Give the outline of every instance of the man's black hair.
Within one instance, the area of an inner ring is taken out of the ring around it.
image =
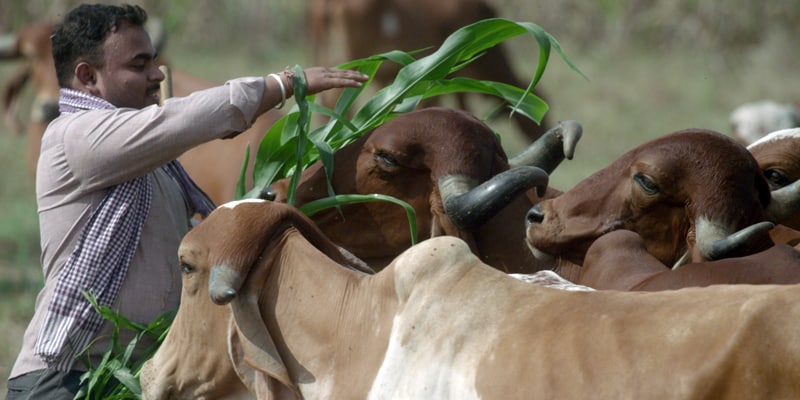
[[[140,7],[136,5],[128,5],[82,4],[68,13],[62,22],[56,28],[52,37],[52,54],[54,59],[57,77],[60,86],[66,88],[70,87],[76,65],[80,62],[86,61],[96,67],[103,67],[103,44],[108,36],[123,23],[130,24],[134,26],[143,26],[147,20],[147,13]]]

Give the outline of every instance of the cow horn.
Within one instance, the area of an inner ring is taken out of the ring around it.
[[[19,57],[16,47],[16,39],[15,35],[11,34],[4,34],[0,36],[0,59],[8,59],[15,58]]]
[[[509,164],[512,168],[524,165],[539,167],[549,174],[553,172],[555,169],[565,158],[570,160],[573,158],[576,146],[582,135],[582,125],[577,121],[573,120],[561,121],[560,123],[546,132],[539,138],[519,154],[509,160]]]
[[[771,192],[771,200],[765,211],[768,220],[776,223],[780,223],[800,212],[800,179],[791,184]]]
[[[267,185],[269,186],[264,187],[260,192],[258,198],[263,199],[261,200],[274,201],[277,197],[277,193],[273,190],[271,186]]]
[[[522,166],[508,170],[496,175],[477,187],[475,180],[464,175],[453,174],[440,178],[438,184],[445,212],[454,224],[461,229],[467,229],[483,224],[511,201],[519,194],[535,186],[539,195],[543,195],[547,187],[549,176],[545,171],[537,167],[529,166]]]
[[[775,225],[771,222],[765,221],[754,224],[740,230],[732,234],[722,234],[726,231],[719,226],[706,220],[702,220],[697,223],[697,246],[703,259],[710,261],[729,257],[742,249],[755,248],[760,243],[769,238],[769,232]]]

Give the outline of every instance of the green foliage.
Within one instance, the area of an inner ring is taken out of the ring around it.
[[[346,118],[359,95],[371,81],[359,88],[345,88],[332,111],[305,98],[306,87],[302,70],[299,66],[295,66],[294,84],[296,107],[276,123],[268,132],[259,147],[255,161],[254,176],[255,187],[248,193],[244,192],[241,178],[238,186],[237,197],[255,198],[271,183],[282,178],[291,177],[287,202],[294,205],[294,194],[302,170],[318,160],[322,162],[328,181],[328,193],[333,199],[335,195],[330,184],[333,168],[333,152],[401,113],[413,110],[421,100],[454,93],[482,93],[499,97],[512,113],[519,113],[539,123],[549,107],[542,99],[532,93],[532,89],[541,79],[550,56],[551,49],[555,49],[573,70],[584,76],[567,58],[556,40],[536,24],[528,22],[516,22],[500,18],[481,20],[457,30],[446,39],[437,51],[425,57],[417,59],[414,54],[397,50],[346,63],[338,67],[345,69],[355,69],[372,77],[383,62],[391,61],[402,65],[394,82],[379,91],[354,112],[352,120]],[[497,82],[447,77],[483,55],[486,50],[506,40],[526,33],[534,36],[539,48],[537,69],[528,87],[524,89]],[[310,124],[312,112],[318,112],[330,118],[327,124],[312,130]],[[328,205],[339,207],[335,201],[329,201]],[[393,199],[398,204],[403,202]]]
[[[380,201],[391,202],[404,208],[409,222],[409,226],[411,237],[411,244],[417,243],[416,215],[414,209],[409,204],[391,196],[379,194],[359,195],[352,195],[336,195],[309,202],[300,207],[300,211],[309,216],[311,216],[320,211],[328,208],[357,203]]]
[[[102,359],[98,365],[92,365],[86,356],[83,360],[89,370],[81,376],[82,387],[74,398],[87,400],[102,399],[141,399],[141,388],[139,382],[139,374],[143,363],[155,353],[166,335],[174,317],[175,311],[168,312],[160,316],[147,326],[133,322],[109,307],[99,305],[95,296],[91,293],[82,293],[101,316],[115,324],[111,342]],[[119,342],[119,332],[121,328],[130,330],[136,333],[135,337],[125,345]],[[132,355],[134,350],[147,337],[154,342],[146,347],[139,359],[133,360]]]
[[[357,97],[370,82],[359,88],[345,88],[332,111],[316,103],[312,108],[306,102],[302,93],[295,93],[297,107],[278,121],[269,131],[259,147],[255,162],[254,176],[255,188],[248,193],[237,192],[238,197],[256,198],[263,188],[278,179],[299,174],[308,165],[321,159],[329,177],[332,170],[332,152],[350,143],[376,127],[394,118],[397,113],[412,111],[422,99],[456,93],[475,92],[493,95],[502,99],[512,112],[519,113],[539,123],[547,110],[547,103],[530,91],[542,77],[552,49],[556,50],[572,69],[583,75],[568,59],[555,39],[536,24],[529,22],[516,22],[501,18],[493,18],[479,21],[457,30],[446,39],[436,52],[416,60],[414,54],[397,50],[342,64],[340,68],[354,68],[372,77],[384,61],[399,63],[402,67],[393,83],[379,91],[355,112],[351,122],[346,118]],[[524,89],[489,81],[479,81],[467,78],[446,79],[452,74],[482,55],[485,50],[507,40],[527,33],[535,38],[539,47],[537,68],[529,86]],[[331,118],[327,124],[313,130],[307,135],[301,133],[303,129],[310,129],[308,111],[321,112]],[[296,73],[295,79],[301,78],[303,73]],[[304,85],[295,85],[296,90]],[[298,66],[295,71],[302,71]]]

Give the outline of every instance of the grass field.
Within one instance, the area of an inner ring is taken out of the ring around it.
[[[570,27],[580,28],[580,21],[565,22],[523,17],[531,14],[507,12],[516,19],[536,22],[555,35],[572,61],[587,75],[588,81],[569,69],[557,56],[553,56],[541,85],[552,108],[548,115],[552,120],[575,119],[583,124],[584,134],[574,160],[564,162],[552,176],[551,185],[565,190],[636,145],[670,132],[688,127],[703,127],[729,133],[728,113],[740,103],[766,98],[784,101],[800,99],[800,80],[795,78],[798,54],[791,40],[793,32],[777,31],[767,35],[760,45],[743,48],[716,48],[687,41],[663,45],[659,42],[629,44],[624,40],[591,40],[592,36],[582,30],[580,35],[570,33]],[[0,343],[0,396],[5,394],[6,379],[17,351],[41,281],[38,244],[38,228],[32,183],[24,171],[24,139],[0,125],[0,162],[3,167],[0,183],[0,281],[0,329],[5,337]],[[240,46],[205,47],[201,44],[168,50],[177,67],[199,75],[221,81],[229,77],[260,74],[281,69],[287,64],[312,65],[306,43],[300,42],[272,50],[269,54],[251,52]],[[535,41],[527,38],[510,42],[519,74],[532,75],[536,52]],[[493,121],[492,126],[502,134],[509,154],[514,155],[521,147],[520,137],[507,121]],[[0,64],[0,83],[17,64]]]

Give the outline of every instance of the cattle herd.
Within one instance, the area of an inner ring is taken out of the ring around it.
[[[408,112],[335,152],[331,181],[318,163],[303,171],[296,192],[297,207],[326,196],[329,184],[337,194],[387,194],[405,201],[415,209],[420,242],[412,246],[406,213],[394,204],[373,202],[327,210],[308,217],[286,204],[288,180],[273,182],[270,199],[231,200],[246,142],[254,149],[277,115],[269,114],[242,140],[207,143],[205,151],[218,152],[222,142],[234,152],[235,168],[217,165],[214,172],[195,166],[189,153],[184,156],[186,168],[221,206],[186,235],[178,252],[183,276],[181,306],[159,351],[144,365],[140,377],[143,398],[495,399],[551,398],[800,399],[800,279],[800,128],[779,129],[745,144],[723,133],[699,128],[670,132],[634,148],[570,188],[552,188],[547,178],[562,160],[572,158],[583,131],[579,121],[564,121],[537,133],[529,148],[509,158],[492,130],[470,112],[435,106]],[[38,24],[18,33],[16,48],[0,52],[28,60],[7,86],[3,104],[12,109],[21,84],[32,78],[41,108],[27,124],[32,147],[37,144],[54,94],[46,79],[38,78],[41,57],[23,53],[43,47],[52,25]],[[173,79],[176,97],[211,85],[177,71]],[[348,7],[319,0],[333,14],[312,16],[344,30]]]

